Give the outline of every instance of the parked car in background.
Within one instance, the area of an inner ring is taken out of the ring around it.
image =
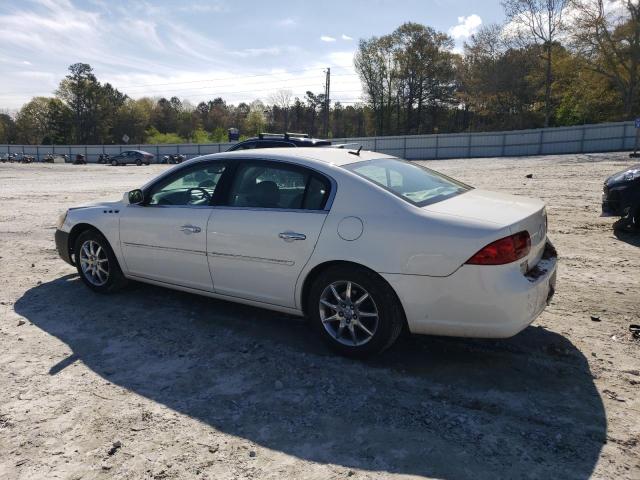
[[[129,164],[142,165],[148,165],[154,160],[154,155],[148,152],[143,151],[139,150],[127,150],[129,151],[124,151],[117,155],[110,157],[110,164],[113,166],[125,165]]]
[[[169,164],[178,164],[182,163],[185,159],[185,155],[181,154],[171,154],[169,155],[165,155],[164,154],[162,163]]]
[[[640,230],[640,164],[637,164],[625,170],[616,173],[605,180],[602,197],[602,212],[603,216],[618,216],[622,218],[614,224],[614,228]]]
[[[324,147],[331,146],[331,142],[327,140],[311,138],[307,134],[297,133],[286,133],[282,134],[266,133],[260,133],[258,137],[248,139],[232,146],[227,151],[247,150],[251,149],[270,148],[295,147]]]
[[[509,337],[524,329],[545,309],[555,290],[557,253],[547,237],[547,215],[542,200],[476,189],[429,169],[381,153],[329,148],[309,149],[285,148],[213,154],[199,157],[168,170],[139,189],[124,194],[123,200],[70,209],[59,220],[55,238],[60,258],[76,266],[85,286],[101,294],[121,289],[129,279],[308,317],[319,336],[335,349],[347,355],[361,356],[378,353],[393,344],[403,328],[418,334],[495,338]]]

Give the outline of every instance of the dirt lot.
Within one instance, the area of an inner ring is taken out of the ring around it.
[[[120,197],[124,191],[137,187],[166,167],[126,167],[0,164],[0,479],[151,478],[155,479],[408,478],[640,478],[640,343],[627,332],[629,323],[640,323],[640,236],[614,236],[611,218],[599,218],[601,185],[605,177],[630,163],[624,154],[438,161],[424,163],[476,186],[543,198],[548,204],[551,236],[561,255],[557,294],[552,304],[532,326],[510,340],[492,341],[421,337],[404,339],[393,349],[373,361],[361,362],[334,357],[318,343],[304,322],[278,314],[144,285],[136,285],[116,296],[98,296],[83,286],[72,268],[58,259],[52,239],[58,214],[68,207]]]

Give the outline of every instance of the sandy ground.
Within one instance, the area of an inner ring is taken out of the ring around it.
[[[73,269],[57,258],[53,238],[57,215],[68,207],[121,197],[122,192],[139,186],[167,167],[127,167],[0,164],[0,479],[104,478],[151,479],[411,478],[428,477],[451,479],[542,478],[640,479],[640,343],[627,332],[629,323],[640,323],[640,237],[613,235],[611,218],[599,218],[602,180],[630,163],[624,154],[438,161],[424,163],[478,187],[540,197],[548,203],[550,234],[561,256],[556,298],[535,324],[510,340],[488,341],[410,336],[373,361],[361,362],[335,357],[321,346],[303,321],[261,310],[138,284],[115,296],[97,296],[82,285]]]

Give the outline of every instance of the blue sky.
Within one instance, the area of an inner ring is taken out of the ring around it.
[[[51,95],[71,62],[91,63],[100,81],[108,81],[134,98],[142,96],[176,95],[193,103],[219,96],[233,103],[259,98],[265,101],[278,89],[288,89],[301,97],[306,90],[323,91],[324,67],[332,68],[332,99],[349,103],[361,99],[360,83],[353,69],[353,55],[359,39],[389,33],[405,21],[419,22],[453,35],[458,48],[479,25],[503,21],[503,13],[498,1],[390,0],[309,2],[305,1],[181,1],[67,0],[1,0],[0,9],[0,109],[14,110],[34,95]]]

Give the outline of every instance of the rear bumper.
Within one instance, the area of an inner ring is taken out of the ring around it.
[[[63,260],[71,265],[75,265],[74,264],[70,256],[69,241],[69,233],[61,230],[57,229],[54,236],[57,250],[59,255]]]
[[[548,243],[543,257],[533,270],[523,274],[518,263],[500,266],[487,266],[465,265],[448,277],[429,277],[413,275],[382,274],[399,296],[404,308],[409,328],[412,333],[451,336],[490,338],[504,338],[512,336],[524,329],[539,316],[555,293],[557,255],[552,245]]]

